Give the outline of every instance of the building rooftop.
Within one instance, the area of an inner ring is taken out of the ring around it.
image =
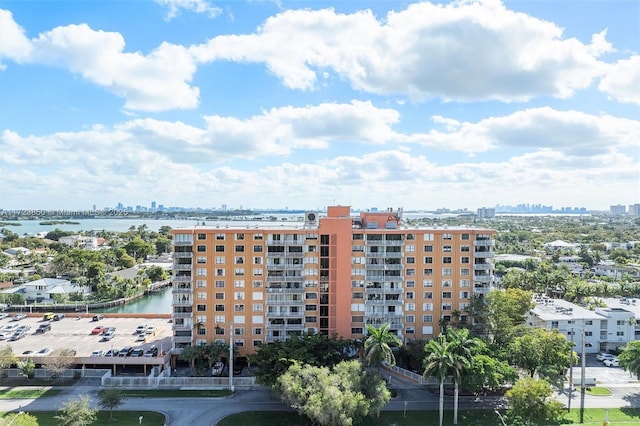
[[[534,314],[544,321],[578,320],[603,319],[603,316],[585,308],[561,299],[552,299],[545,296],[539,296],[535,298],[536,305],[533,309]]]

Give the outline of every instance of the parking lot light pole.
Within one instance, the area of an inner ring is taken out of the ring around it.
[[[230,325],[230,332],[229,359],[229,388],[231,392],[234,392],[233,381],[233,321]]]
[[[581,353],[582,357],[581,362],[581,391],[580,414],[580,424],[584,423],[584,413],[585,391],[586,391],[585,386],[585,370],[586,366],[585,345],[585,331],[584,326],[581,331],[582,339]]]

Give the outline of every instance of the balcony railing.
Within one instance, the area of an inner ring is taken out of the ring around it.
[[[175,276],[172,278],[172,282],[177,283],[179,283],[192,282],[193,278],[192,276]]]
[[[193,268],[193,264],[189,263],[190,264],[182,264],[174,263],[173,268],[175,270],[179,270],[177,271],[184,270],[190,270]]]
[[[491,270],[493,267],[493,265],[488,263],[484,264],[474,264],[473,267],[474,269],[479,270]]]
[[[491,247],[495,245],[495,244],[494,240],[474,240],[474,246],[479,247]]]
[[[181,319],[192,318],[193,316],[193,312],[175,312],[171,314],[173,318],[183,318]]]
[[[185,299],[187,300],[177,299],[172,300],[172,306],[192,306],[193,302],[194,301],[190,298]]]
[[[172,289],[172,293],[175,294],[191,294],[193,293],[193,289],[189,286],[190,287],[173,287]]]
[[[190,343],[193,341],[193,337],[187,336],[173,336],[173,339],[174,343]]]
[[[493,258],[494,256],[494,252],[492,251],[481,251],[477,252],[474,252],[473,255],[476,258]]]

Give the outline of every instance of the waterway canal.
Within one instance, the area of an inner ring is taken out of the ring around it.
[[[92,312],[109,313],[156,313],[171,314],[172,291],[172,287],[165,287],[165,288],[140,298],[127,304],[101,310],[92,311]]]

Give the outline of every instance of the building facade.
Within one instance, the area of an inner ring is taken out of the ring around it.
[[[346,338],[363,338],[368,324],[379,326],[385,323],[403,340],[431,338],[438,335],[442,321],[468,322],[468,308],[473,295],[485,295],[493,284],[494,230],[481,228],[455,227],[406,228],[401,224],[401,211],[367,212],[352,217],[350,207],[328,206],[326,217],[310,212],[305,214],[305,222],[299,226],[270,226],[246,228],[200,226],[172,230],[174,245],[173,290],[173,352],[177,354],[185,347],[219,340],[229,344],[231,339],[241,354],[252,353],[262,344],[309,332],[314,332]]]

